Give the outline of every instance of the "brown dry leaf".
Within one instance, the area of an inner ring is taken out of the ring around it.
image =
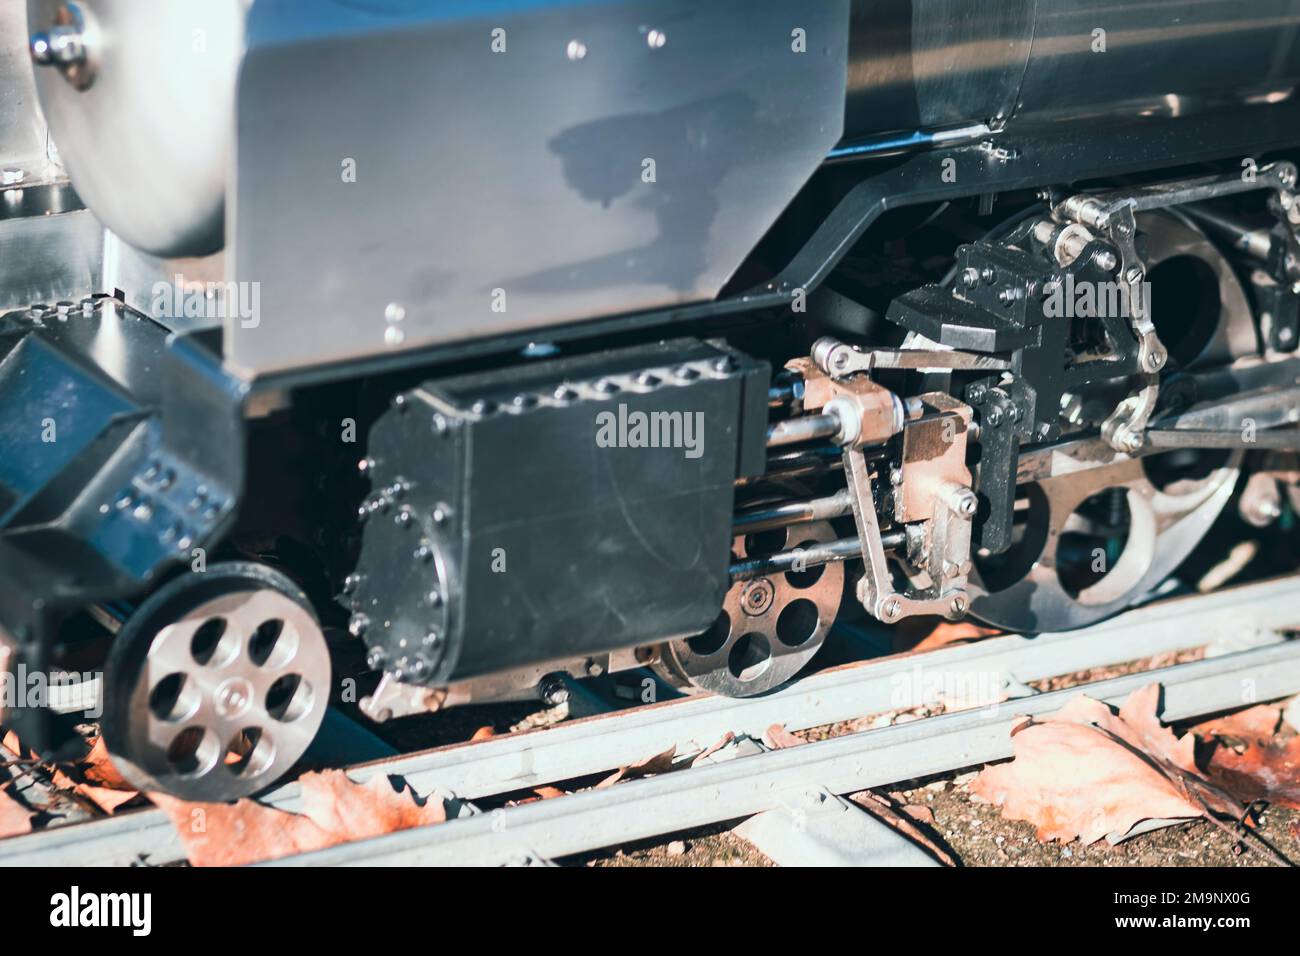
[[[1283,706],[1260,705],[1196,725],[1192,730],[1201,738],[1218,744],[1210,755],[1207,768],[1211,778],[1244,800],[1260,799],[1300,809],[1300,737],[1277,738],[1283,719]]]
[[[559,788],[552,786],[543,786],[534,789],[534,793],[542,800],[551,799],[567,795],[567,792]]]
[[[23,834],[30,832],[32,815],[29,810],[0,790],[0,839]]]
[[[1253,743],[1241,755],[1228,748],[1218,748],[1212,756],[1208,768],[1212,779],[1243,800],[1261,799],[1300,810],[1300,735],[1284,743]]]
[[[1261,705],[1194,727],[1195,732],[1218,743],[1208,761],[1207,769],[1211,778],[1243,800],[1262,800],[1300,810],[1300,736],[1278,737],[1277,732],[1282,722],[1282,708],[1275,705]]]
[[[189,863],[196,866],[235,866],[270,860],[418,826],[443,822],[447,818],[441,801],[433,796],[423,805],[418,804],[408,786],[395,792],[387,776],[380,775],[358,785],[339,770],[304,775],[299,781],[302,788],[303,813],[287,813],[243,798],[234,804],[191,803],[161,794],[150,794],[150,798],[169,816],[186,848]]]
[[[1155,712],[1161,688],[1153,684],[1130,695],[1117,716],[1104,703],[1082,696],[1072,699],[1059,713],[1044,722],[1022,726],[1013,737],[1014,761],[984,769],[971,784],[971,792],[1002,807],[1004,818],[1034,823],[1040,841],[1081,839],[1087,845],[1110,834],[1126,835],[1139,822],[1155,819],[1181,820],[1209,816],[1208,808],[1231,814],[1242,809],[1214,788],[1195,770],[1193,734],[1178,738],[1160,723]]]
[[[414,791],[404,782],[400,791],[394,789],[387,775],[378,774],[363,784],[355,784],[342,770],[327,770],[306,775],[299,780],[302,791],[303,812],[326,830],[339,834],[347,841],[363,839],[405,829],[444,822],[447,818],[441,799],[432,797],[422,805],[418,803]]]
[[[620,768],[612,774],[595,785],[595,789],[601,789],[615,784],[622,780],[667,772],[673,769],[673,761],[676,756],[676,745],[663,752],[628,766]]]
[[[118,790],[131,789],[130,785],[120,774],[112,763],[106,745],[100,736],[90,739],[91,749],[82,762],[85,782],[94,786]]]
[[[1238,745],[1244,745],[1256,740],[1266,741],[1272,738],[1281,724],[1282,706],[1265,704],[1256,706],[1195,725],[1191,729],[1199,738],[1206,739],[1213,737]]]
[[[785,726],[781,724],[773,724],[763,734],[763,743],[771,749],[783,749],[804,744],[805,740],[786,730]]]
[[[324,848],[344,841],[320,827],[308,817],[277,810],[244,798],[233,804],[215,804],[193,803],[162,794],[152,793],[148,796],[170,819],[185,847],[187,859],[193,866],[240,866]]]
[[[17,735],[14,731],[10,730],[5,732],[2,738],[0,736],[0,745],[20,758],[25,757],[21,743]]]
[[[55,768],[53,775],[54,785],[61,789],[71,790],[91,801],[102,810],[111,815],[119,807],[137,797],[140,793],[124,780],[112,764],[102,738],[91,738],[91,748],[87,755],[66,770]]]
[[[1161,690],[1160,684],[1150,684],[1130,695],[1121,706],[1117,717],[1106,704],[1084,696],[1076,697],[1049,720],[1092,724],[1107,730],[1146,753],[1166,760],[1188,773],[1199,773],[1195,760],[1195,737],[1189,733],[1180,738],[1160,722],[1157,712]]]
[[[735,740],[735,736],[734,732],[728,731],[716,742],[692,758],[690,762],[691,766],[717,752]]]
[[[914,804],[910,804],[903,807],[903,811],[914,820],[920,823],[933,826],[935,822],[934,814],[931,808],[927,806]]]
[[[486,725],[477,729],[471,737],[469,742],[477,742],[497,736],[494,729],[491,725]]]

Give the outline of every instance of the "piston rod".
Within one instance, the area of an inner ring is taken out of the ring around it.
[[[771,424],[767,433],[767,444],[769,448],[780,447],[833,437],[839,435],[843,427],[841,420],[836,414],[830,413],[819,414],[793,418]]]
[[[748,534],[783,527],[845,516],[852,513],[851,507],[852,497],[846,489],[826,497],[759,507],[743,511],[735,516],[733,527],[736,534]]]
[[[816,544],[732,564],[729,570],[732,581],[743,580],[791,571],[799,571],[813,567],[862,557],[862,547],[860,539],[856,536],[822,544]],[[897,550],[905,544],[906,536],[900,529],[882,533],[881,540],[886,551]]]

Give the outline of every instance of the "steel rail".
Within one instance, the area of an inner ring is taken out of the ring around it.
[[[560,797],[321,850],[264,865],[504,865],[523,859],[552,859],[799,805],[816,786],[832,794],[847,793],[967,767],[1012,756],[1011,730],[1022,715],[1046,717],[1083,691],[1076,687],[1023,699],[1011,704],[965,711],[838,737]],[[1248,684],[1265,700],[1300,692],[1300,642],[1288,643],[1116,678],[1086,686],[1089,695],[1118,706],[1133,692],[1153,682],[1161,682],[1164,695],[1162,718],[1167,722],[1215,712],[1244,704],[1242,687]]]
[[[878,659],[821,671],[771,694],[751,699],[691,697],[472,743],[459,744],[351,767],[348,774],[360,783],[379,773],[403,776],[419,793],[438,792],[469,800],[605,772],[675,746],[680,754],[698,752],[729,732],[757,737],[774,722],[795,730],[926,704],[935,688],[980,688],[1017,695],[1028,682],[1212,643],[1249,647],[1281,641],[1278,631],[1300,623],[1300,575],[1247,585],[1210,594],[1164,600],[1079,631],[1031,636],[1004,636],[931,652]],[[142,810],[0,840],[0,865],[127,865],[144,860],[159,863],[184,859],[184,850],[167,817],[158,810]],[[270,806],[293,812],[301,807],[298,785],[287,784],[261,798]]]

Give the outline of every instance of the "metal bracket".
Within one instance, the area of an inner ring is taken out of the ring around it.
[[[929,570],[938,569],[940,577],[934,578],[927,594],[901,593],[894,588],[883,546],[869,469],[862,451],[846,449],[843,454],[844,469],[863,557],[864,573],[857,585],[856,596],[866,610],[883,623],[893,623],[904,618],[919,615],[939,615],[951,620],[961,619],[969,607],[969,599],[965,589],[966,574],[969,570],[970,526],[977,502],[968,488],[954,487],[937,494],[931,541],[944,543],[943,549],[932,547],[928,563]],[[949,564],[952,574],[944,573]]]
[[[1011,369],[1011,360],[1000,356],[955,350],[911,349],[880,349],[862,350],[829,337],[823,337],[814,344],[812,355],[819,368],[833,378],[841,378],[860,373],[870,373],[876,370],[943,370],[985,372],[1006,371]]]
[[[1298,177],[1295,165],[1280,161],[1258,169],[1251,179],[1235,173],[1182,181],[1151,184],[1137,189],[1071,196],[1053,208],[1052,217],[1057,223],[1076,223],[1102,234],[1118,252],[1117,272],[1126,297],[1130,321],[1139,346],[1138,363],[1145,381],[1140,389],[1122,402],[1102,425],[1102,436],[1113,449],[1131,453],[1143,447],[1145,429],[1156,406],[1159,391],[1158,374],[1168,361],[1168,353],[1158,339],[1143,290],[1147,270],[1136,248],[1136,213],[1263,189],[1275,190],[1274,212],[1286,225],[1290,222],[1280,197],[1291,196],[1291,206],[1296,205],[1292,190]],[[1288,228],[1289,248],[1300,252],[1294,233]],[[1300,254],[1292,257],[1300,271]]]

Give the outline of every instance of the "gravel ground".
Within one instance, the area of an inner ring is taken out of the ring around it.
[[[1113,846],[1103,840],[1086,847],[1077,840],[1067,844],[1038,842],[1032,824],[1003,819],[997,807],[974,800],[967,786],[979,768],[875,790],[897,807],[928,807],[934,822],[917,821],[927,836],[964,866],[1173,866],[1206,867],[1277,866],[1253,841],[1245,848],[1208,821],[1193,821],[1143,834]],[[680,834],[566,861],[571,865],[660,866],[772,866],[771,861],[723,827],[690,834]],[[1202,648],[1047,679],[1032,685],[1040,692],[1057,690],[1204,658]],[[1257,834],[1283,857],[1300,865],[1300,812],[1274,805],[1263,812]],[[937,707],[869,716],[801,731],[794,736],[814,741],[915,720],[943,711]]]
[[[1207,821],[1194,821],[1140,835],[1113,847],[1103,840],[1086,847],[1076,840],[1068,844],[1037,842],[1032,824],[1003,819],[997,807],[974,800],[966,786],[974,773],[938,777],[905,790],[876,791],[901,804],[930,808],[935,824],[923,827],[931,838],[950,851],[964,866],[1192,866],[1224,867],[1277,865],[1253,847],[1243,852],[1228,835]],[[1287,859],[1300,862],[1300,812],[1281,807],[1271,807],[1263,813],[1258,834]]]
[[[729,832],[736,822],[674,835],[666,842],[659,839],[628,845],[617,849],[600,851],[564,859],[559,864],[567,866],[608,867],[773,867],[773,863],[753,846]]]
[[[927,836],[964,866],[1202,866],[1225,867],[1275,865],[1264,853],[1243,847],[1209,822],[1195,821],[1141,835],[1113,847],[1104,840],[1085,848],[1079,842],[1040,844],[1030,823],[1003,820],[997,807],[973,800],[967,786],[974,770],[905,783],[875,791],[896,805],[929,808],[934,822],[918,821]],[[565,866],[608,867],[655,867],[774,866],[772,862],[752,845],[731,833],[732,824],[722,824],[559,860]],[[410,751],[467,740],[483,727],[498,734],[563,719],[565,713],[532,702],[465,707],[379,726],[376,731],[401,750]],[[1036,681],[1032,689],[1044,693],[1203,658],[1202,648]],[[900,712],[872,715],[797,732],[795,736],[810,742],[941,714],[941,705]],[[1273,806],[1263,813],[1258,833],[1283,857],[1300,862],[1300,812]]]

